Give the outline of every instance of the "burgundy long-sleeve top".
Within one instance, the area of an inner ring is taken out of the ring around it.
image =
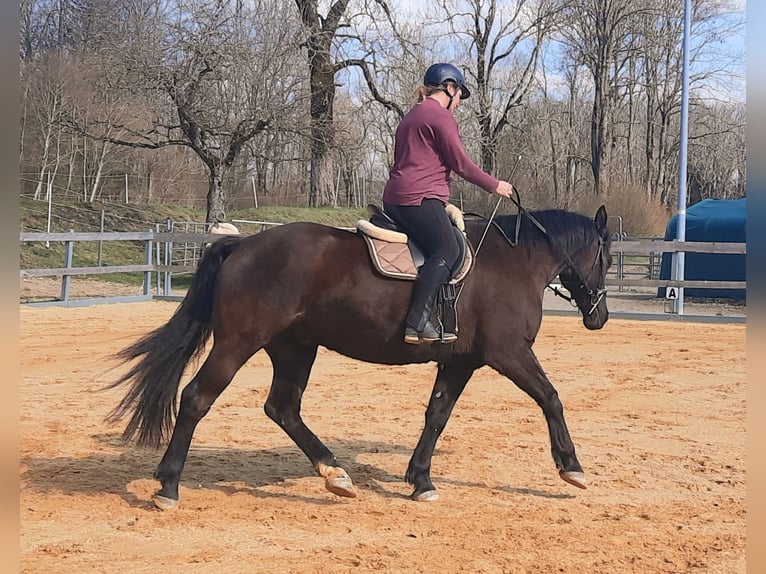
[[[423,102],[415,106],[404,116],[397,129],[395,137],[394,163],[384,190],[383,201],[393,205],[419,205],[424,198],[434,198],[442,200],[445,204],[449,201],[452,172],[492,194],[500,182],[477,166],[467,154],[462,144],[457,123],[451,112],[429,97]]]

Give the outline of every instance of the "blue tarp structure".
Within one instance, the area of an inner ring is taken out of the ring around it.
[[[687,208],[686,221],[686,241],[746,243],[746,198],[733,200],[725,200],[705,199]],[[684,267],[684,280],[746,281],[746,255],[734,254],[686,253]],[[695,297],[724,298],[745,300],[746,290],[740,289],[684,288],[684,296]],[[660,279],[671,279],[671,253],[663,253],[661,263]],[[666,227],[665,240],[675,240],[679,216],[674,216]],[[665,297],[665,288],[659,288],[657,297]]]

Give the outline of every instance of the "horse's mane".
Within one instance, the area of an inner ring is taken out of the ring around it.
[[[551,248],[557,254],[569,253],[589,243],[598,239],[597,229],[592,220],[584,215],[559,209],[549,209],[529,212],[547,231],[547,237],[525,214],[521,214],[521,221],[518,239],[518,244],[533,247],[544,247]],[[496,216],[494,220],[500,227],[510,240],[515,241],[517,215]]]

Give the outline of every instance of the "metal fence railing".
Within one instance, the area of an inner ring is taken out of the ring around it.
[[[20,277],[62,277],[60,302],[69,302],[71,278],[75,276],[96,275],[111,273],[143,273],[142,294],[137,298],[150,298],[154,296],[167,296],[171,294],[173,275],[194,273],[198,260],[207,244],[223,236],[219,234],[200,232],[191,226],[180,232],[168,224],[172,231],[156,229],[143,232],[20,233],[21,243],[37,242],[50,243],[60,242],[64,243],[64,259],[60,268],[20,269]],[[673,287],[746,289],[746,281],[720,281],[659,279],[661,254],[679,252],[746,254],[746,243],[690,242],[666,241],[657,239],[645,240],[624,239],[612,242],[611,253],[620,255],[618,264],[607,274],[607,287],[637,287],[666,288]],[[74,249],[78,242],[136,242],[143,245],[143,259],[141,263],[126,265],[74,266]],[[281,224],[265,222],[248,222],[258,224],[262,229]]]

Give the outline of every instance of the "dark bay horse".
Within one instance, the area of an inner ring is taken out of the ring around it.
[[[195,428],[246,361],[263,348],[273,363],[273,378],[264,409],[306,455],[329,491],[341,496],[356,497],[352,481],[323,442],[302,422],[301,402],[319,345],[358,360],[383,364],[438,363],[436,378],[425,415],[425,426],[409,462],[404,480],[415,487],[411,498],[429,501],[439,497],[430,477],[431,459],[437,442],[463,389],[476,369],[488,365],[515,383],[541,407],[548,426],[553,458],[562,480],[585,489],[585,477],[564,419],[562,403],[531,349],[541,324],[543,292],[556,275],[577,304],[587,329],[600,329],[608,319],[604,282],[611,260],[606,211],[602,205],[593,219],[572,212],[553,210],[531,212],[532,218],[512,215],[494,218],[497,226],[488,228],[486,220],[466,220],[466,234],[474,247],[485,237],[458,299],[459,339],[451,345],[437,343],[410,345],[403,342],[404,323],[413,282],[383,277],[373,269],[364,240],[357,233],[312,223],[292,223],[244,238],[230,236],[216,241],[205,253],[185,298],[168,322],[116,354],[117,359],[134,361],[125,375],[109,387],[128,384],[128,392],[108,418],[112,423],[130,415],[123,436],[141,444],[158,446],[170,435],[169,443],[154,476],[162,483],[153,500],[160,509],[171,509],[178,505],[179,483]],[[178,397],[178,388],[188,362],[202,353],[211,334],[214,342],[203,364]],[[545,233],[531,223],[538,221]]]

